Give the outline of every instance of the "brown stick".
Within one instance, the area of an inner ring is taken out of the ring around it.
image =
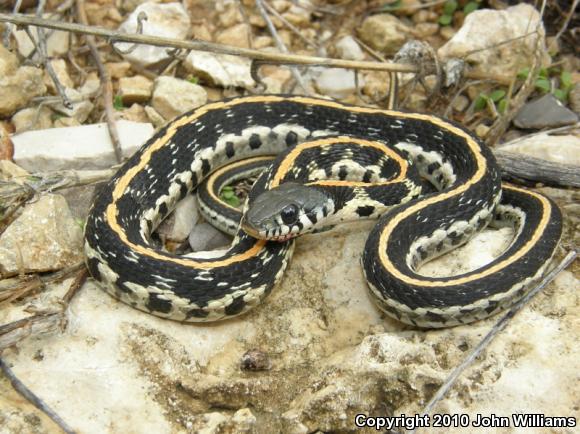
[[[113,146],[116,160],[119,164],[122,160],[122,156],[120,140],[114,112],[113,101],[113,91],[111,79],[100,58],[96,42],[95,37],[91,35],[86,35],[86,41],[98,69],[101,86],[103,90],[103,99],[108,130]],[[76,0],[77,8],[77,13],[79,21],[84,25],[88,25],[88,20],[86,14],[84,0]]]
[[[0,13],[0,22],[8,22],[23,25],[29,25],[107,38],[110,43],[117,42],[126,42],[184,49],[205,51],[242,56],[275,64],[318,65],[351,69],[393,71],[410,73],[417,72],[417,66],[406,64],[384,63],[362,61],[353,61],[340,59],[305,56],[293,54],[274,53],[230,46],[202,41],[191,41],[145,35],[124,33],[113,31],[99,27],[48,20],[20,14],[8,14]]]

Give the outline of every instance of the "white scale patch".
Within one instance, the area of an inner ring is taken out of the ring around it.
[[[416,164],[420,174],[428,180],[439,189],[443,188],[447,185],[451,185],[457,180],[452,165],[448,162],[444,162],[442,155],[435,151],[426,152],[421,146],[415,144],[400,142],[394,146],[399,150],[407,153]],[[431,174],[427,173],[427,166],[433,163],[437,163],[440,167]],[[440,174],[443,176],[443,186],[436,180]],[[425,160],[420,163],[417,162],[417,158],[421,154]]]

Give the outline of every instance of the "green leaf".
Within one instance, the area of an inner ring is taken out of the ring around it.
[[[475,110],[477,111],[481,110],[486,107],[489,98],[486,94],[482,93],[476,99],[474,105]]]
[[[117,110],[122,110],[124,107],[121,95],[116,95],[113,100],[113,107]]]
[[[452,20],[452,16],[450,15],[442,15],[438,20],[440,25],[445,26],[451,24]]]
[[[502,114],[505,113],[506,109],[507,109],[508,103],[507,99],[504,98],[500,100],[497,106],[498,112]]]
[[[479,4],[477,2],[473,1],[471,1],[464,6],[463,11],[465,15],[467,15],[476,10],[479,8]]]
[[[381,9],[382,12],[389,11],[394,11],[398,10],[401,6],[402,2],[402,0],[396,0],[396,1],[383,5]]]
[[[549,78],[549,72],[547,68],[541,68],[539,71],[539,78]]]
[[[569,91],[568,90],[558,89],[554,89],[553,94],[556,98],[563,102],[567,102],[568,98]]]
[[[506,94],[507,93],[503,90],[494,90],[489,96],[489,97],[493,102],[497,102],[503,98]]]
[[[525,67],[517,73],[517,77],[520,79],[525,79],[528,77],[530,70],[530,68],[526,67]]]
[[[458,2],[454,0],[449,0],[445,2],[443,10],[443,14],[446,15],[451,15],[456,11],[458,6]]]
[[[198,77],[194,76],[189,76],[191,77],[188,77],[187,81],[188,81],[193,84],[198,84],[199,80]]]
[[[560,77],[560,82],[562,89],[566,89],[571,88],[573,84],[572,81],[572,74],[568,71],[562,71]]]
[[[545,78],[539,78],[536,82],[535,84],[536,88],[537,88],[544,91],[545,92],[550,92],[551,88],[551,85],[550,80],[549,80]]]

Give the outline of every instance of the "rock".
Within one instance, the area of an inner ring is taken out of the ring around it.
[[[242,48],[249,48],[249,27],[245,23],[241,23],[226,29],[218,34],[216,38],[216,42],[221,44],[239,47]]]
[[[52,119],[53,113],[47,106],[39,106],[32,108],[26,108],[19,111],[13,115],[12,120],[15,129],[15,133],[20,133],[26,131],[32,130],[47,129],[52,127]]]
[[[534,7],[524,3],[515,6],[502,10],[481,9],[471,13],[466,17],[463,25],[455,35],[444,45],[438,51],[439,57],[443,60],[455,57],[463,59],[471,65],[474,70],[489,75],[515,76],[521,69],[530,65],[530,61],[534,56],[536,41],[535,34],[524,38],[522,36],[528,34],[540,24],[540,36],[543,40],[545,32],[540,22],[541,17]],[[541,61],[546,65],[550,58],[546,55]],[[509,44],[501,43],[510,40]]]
[[[163,238],[175,242],[181,242],[187,239],[194,227],[198,222],[201,216],[198,207],[197,198],[193,195],[188,195],[178,203],[173,213],[166,219],[162,223],[157,230],[158,233],[163,234]]]
[[[466,96],[462,95],[458,95],[454,100],[452,106],[454,110],[458,112],[462,112],[468,108],[469,104],[469,100]]]
[[[207,222],[203,222],[195,226],[189,235],[189,244],[194,252],[208,251],[229,246],[231,243],[231,239],[216,229]]]
[[[15,148],[14,161],[19,165],[31,172],[40,172],[53,170],[74,169],[98,169],[109,168],[116,163],[112,145],[105,123],[66,128],[54,128],[46,130],[30,131],[12,136]],[[153,125],[121,120],[117,122],[123,156],[129,157],[153,134]]]
[[[139,75],[131,77],[124,77],[119,80],[119,94],[121,97],[124,105],[129,105],[135,103],[143,103],[148,101],[151,97],[153,86],[153,82],[144,76]]]
[[[158,128],[162,126],[167,122],[153,107],[149,106],[145,106],[144,109],[146,115],[149,120],[155,127],[156,128]]]
[[[578,115],[567,108],[555,97],[551,94],[547,94],[535,100],[527,103],[521,109],[514,119],[514,123],[518,128],[533,129],[551,128],[573,124],[578,122]]]
[[[83,96],[87,98],[91,98],[97,95],[100,90],[100,81],[98,75],[94,72],[90,72],[87,76],[82,86],[80,87],[79,91]]]
[[[37,200],[30,203],[24,208],[22,214],[10,224],[0,237],[0,273],[5,274],[52,271],[83,261],[82,244],[83,235],[81,225],[73,219],[65,199],[61,195],[47,194],[40,196]]]
[[[184,65],[186,69],[202,79],[214,85],[225,87],[238,87],[250,89],[255,88],[255,83],[251,75],[251,60],[237,56],[216,54],[205,52],[192,50],[184,61]]]
[[[48,57],[58,57],[65,56],[69,50],[69,40],[70,36],[68,32],[62,31],[45,29],[46,40]],[[31,41],[29,34],[23,30],[16,30],[12,32],[16,42],[18,51],[22,57],[27,58],[34,50],[38,40],[38,36],[36,28],[31,28],[30,33],[35,41]],[[43,18],[48,19],[52,18],[50,14],[44,14]],[[34,53],[33,59],[38,59],[38,54]]]
[[[120,113],[120,118],[126,120],[135,122],[146,123],[151,122],[143,106],[137,104],[133,104],[128,108],[124,108]]]
[[[289,81],[292,77],[292,72],[286,67],[271,66],[265,65],[262,69],[262,75],[261,84],[266,86],[264,93],[270,93],[275,94],[284,93],[285,86]]]
[[[90,114],[94,107],[93,103],[86,98],[77,90],[70,88],[65,88],[65,93],[71,102],[73,107],[70,109],[64,106],[61,102],[51,106],[53,110],[69,117],[73,117],[77,119],[79,123],[85,122]]]
[[[569,101],[571,109],[575,112],[575,113],[580,115],[580,82],[577,82],[570,91],[569,96]]]
[[[580,138],[573,135],[558,135],[538,134],[519,140],[515,143],[502,146],[501,150],[523,154],[542,159],[558,163],[573,164],[580,166]]]
[[[72,117],[61,117],[57,119],[56,119],[54,123],[54,128],[59,128],[74,127],[79,126],[82,124],[76,118]]]
[[[131,12],[135,10],[138,6],[144,3],[159,3],[162,1],[160,0],[122,0],[121,5],[121,9],[126,12]]]
[[[131,65],[129,62],[124,61],[122,62],[108,62],[104,65],[106,70],[108,74],[111,79],[120,79],[130,75]]]
[[[203,87],[185,80],[166,76],[160,76],[155,81],[152,100],[152,107],[167,120],[173,118],[194,108],[201,106],[207,102],[207,95]]]
[[[414,31],[416,38],[424,39],[430,36],[436,35],[439,31],[439,24],[435,23],[420,23],[414,26]]]
[[[338,68],[325,68],[320,75],[316,78],[315,83],[316,87],[320,93],[337,99],[345,98],[356,91],[355,78],[355,71]],[[363,79],[359,76],[359,85],[363,85]]]
[[[343,59],[350,60],[363,60],[365,56],[362,50],[359,45],[352,36],[348,35],[343,37],[338,41],[337,41],[335,46],[338,56]]]
[[[190,20],[186,10],[181,3],[171,3],[159,4],[151,2],[147,2],[139,5],[129,16],[125,22],[119,27],[119,31],[130,33],[137,33],[138,14],[145,13],[148,19],[142,21],[142,34],[161,37],[166,37],[180,39],[187,39],[189,32]],[[123,55],[128,61],[144,66],[149,66],[170,58],[166,47],[158,47],[147,45],[137,45],[135,49]],[[115,43],[116,48],[124,52],[135,46],[130,43]]]
[[[392,15],[384,13],[370,16],[365,19],[359,31],[359,35],[363,42],[369,45],[374,49],[389,55],[393,55],[401,48],[408,38],[410,29],[397,18]]]
[[[19,67],[16,56],[0,45],[0,96],[0,117],[10,116],[19,109],[26,106],[32,98],[42,95],[46,92],[46,88],[43,82],[43,74],[42,70],[34,67],[26,66]]]
[[[74,84],[68,73],[67,66],[66,62],[62,59],[54,59],[50,61],[50,62],[55,73],[60,83],[66,88],[74,88]],[[46,86],[50,93],[54,94],[58,93],[56,87],[53,81],[49,75],[47,71],[45,71],[44,82]]]

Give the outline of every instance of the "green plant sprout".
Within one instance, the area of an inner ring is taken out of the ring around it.
[[[221,199],[229,205],[233,207],[238,207],[240,204],[240,200],[236,195],[232,186],[225,186],[220,193],[220,199]]]
[[[455,0],[449,0],[444,3],[443,12],[438,21],[441,26],[447,26],[451,24],[453,20],[453,14],[458,10],[459,6],[459,2]],[[475,1],[469,1],[463,6],[462,10],[465,16],[478,9],[480,5],[479,4],[481,0],[477,0]]]

